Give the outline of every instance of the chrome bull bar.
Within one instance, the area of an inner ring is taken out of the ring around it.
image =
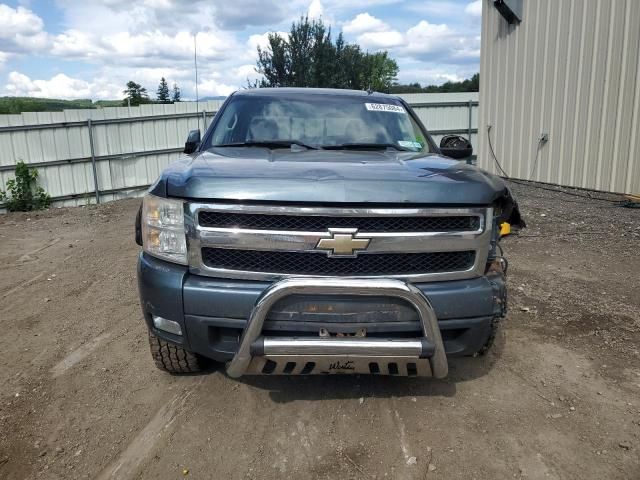
[[[233,359],[228,363],[226,371],[230,377],[237,378],[245,374],[259,374],[370,373],[428,376],[443,378],[447,376],[448,364],[435,312],[426,296],[414,285],[395,279],[369,279],[303,278],[282,279],[265,290],[257,300],[241,338],[239,348]],[[417,312],[422,328],[422,337],[406,339],[394,339],[359,337],[262,337],[263,324],[269,311],[275,303],[288,295],[317,295],[384,296],[399,298],[410,304]],[[385,366],[387,370],[380,369],[379,365]]]

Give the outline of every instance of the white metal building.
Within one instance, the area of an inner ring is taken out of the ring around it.
[[[506,175],[516,178],[618,193],[640,193],[640,0],[483,0],[478,161],[481,166],[495,173],[501,173],[491,153],[491,145]],[[508,20],[510,6],[521,19]],[[548,134],[548,142],[539,141],[543,134]]]

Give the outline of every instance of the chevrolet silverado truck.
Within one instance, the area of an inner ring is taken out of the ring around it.
[[[224,363],[228,376],[350,373],[388,375],[446,377],[449,357],[482,354],[491,346],[499,321],[506,313],[505,261],[498,243],[503,222],[524,226],[514,198],[502,179],[459,160],[472,154],[470,142],[461,137],[445,137],[438,148],[414,111],[399,97],[379,93],[345,90],[279,88],[242,90],[228,97],[203,136],[198,129],[189,133],[183,157],[171,164],[145,194],[136,224],[136,240],[142,247],[138,262],[139,291],[153,358],[158,368],[173,373],[194,373],[213,361]]]

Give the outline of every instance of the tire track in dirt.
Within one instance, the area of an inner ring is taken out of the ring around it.
[[[165,404],[161,407],[149,422],[134,438],[115,460],[110,463],[96,478],[96,480],[123,479],[134,478],[140,466],[150,455],[157,443],[185,409],[188,401],[203,382],[204,376],[190,387],[177,393]]]
[[[51,369],[51,373],[53,374],[53,378],[56,378],[63,374],[87,356],[101,344],[108,339],[111,335],[110,333],[104,333],[90,340],[73,351]]]

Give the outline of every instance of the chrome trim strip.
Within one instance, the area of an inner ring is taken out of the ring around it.
[[[359,216],[363,217],[374,216],[472,216],[484,213],[485,208],[388,208],[348,207],[335,207],[283,205],[260,205],[209,203],[192,203],[192,210],[196,213],[202,211],[280,215],[307,216]]]
[[[421,356],[423,346],[420,339],[374,338],[364,338],[349,337],[343,338],[299,337],[266,337],[264,341],[264,356],[279,355],[287,356],[298,355],[330,355],[347,356],[352,355],[367,356],[412,357],[417,358]]]
[[[202,247],[223,248],[238,250],[250,250],[296,252],[304,252],[327,255],[327,251],[318,249],[317,246],[320,240],[333,238],[328,232],[287,232],[252,230],[206,229],[200,229],[199,234]],[[451,232],[445,232],[377,233],[356,232],[353,239],[370,239],[367,249],[356,251],[355,255],[362,255],[380,253],[404,253],[439,252],[469,250],[475,250],[478,243],[483,244],[488,241],[486,232],[474,233],[466,232],[462,234]]]
[[[237,378],[246,373],[253,359],[250,348],[261,336],[264,322],[272,306],[281,299],[291,295],[334,295],[385,296],[403,299],[417,311],[422,327],[423,337],[432,342],[435,348],[433,354],[429,359],[433,376],[437,378],[445,378],[448,373],[448,364],[436,315],[428,299],[417,287],[398,280],[384,279],[371,280],[330,278],[324,279],[303,278],[299,277],[276,282],[264,291],[256,301],[241,338],[238,350],[226,369],[227,373],[230,377]],[[376,349],[371,342],[365,341],[361,344],[363,354],[385,356],[388,351],[387,347]],[[404,354],[413,347],[416,339],[398,340],[393,340],[395,347],[407,342]],[[334,354],[334,347],[325,349],[323,354],[319,343],[314,352],[321,358]],[[290,349],[299,351],[296,338],[290,340]],[[358,355],[360,348],[357,344],[351,346],[351,355]],[[286,340],[280,339],[278,343],[282,344]],[[336,345],[341,339],[335,339]],[[310,358],[309,354],[303,357]],[[415,360],[419,359],[417,354]]]
[[[387,253],[409,253],[463,251],[476,251],[475,262],[471,268],[463,271],[430,273],[411,275],[353,276],[353,278],[395,278],[418,282],[463,279],[481,276],[484,272],[491,242],[493,209],[489,208],[342,208],[287,206],[188,203],[184,206],[190,271],[195,274],[223,278],[272,281],[284,278],[293,278],[299,275],[276,272],[257,272],[208,267],[203,261],[201,251],[203,247],[266,251],[301,252],[328,255],[327,251],[316,248],[320,239],[331,238],[330,231],[318,232],[215,228],[198,226],[199,211],[218,211],[234,213],[253,213],[287,215],[360,216],[480,216],[480,228],[475,231],[451,232],[372,232],[358,231],[353,238],[366,238],[371,240],[366,250],[355,252],[355,255]],[[329,278],[324,275],[316,275],[309,278]]]

